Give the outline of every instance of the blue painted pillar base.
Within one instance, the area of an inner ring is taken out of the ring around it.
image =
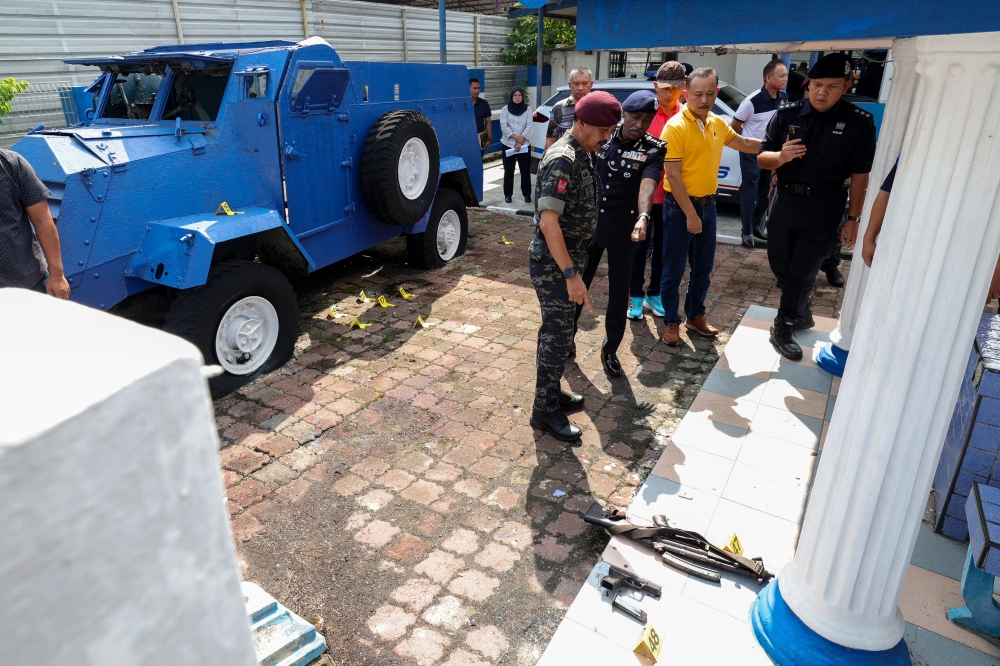
[[[967,606],[950,608],[947,613],[950,620],[965,628],[993,638],[1000,636],[1000,605],[993,599],[994,576],[976,567],[973,562],[973,554],[971,546],[966,559],[961,584],[962,597]]]
[[[829,343],[819,351],[816,358],[816,362],[819,367],[832,374],[838,377],[842,377],[844,372],[849,352],[840,348],[833,344]]]
[[[835,643],[814,632],[793,613],[781,596],[777,579],[773,580],[759,593],[750,610],[750,620],[757,639],[775,666],[911,666],[909,651],[903,640],[889,650],[875,652],[849,648]]]

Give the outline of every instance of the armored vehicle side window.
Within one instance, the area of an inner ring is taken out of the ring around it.
[[[246,87],[244,97],[246,99],[267,98],[267,73],[262,73],[252,76],[244,77]]]
[[[338,108],[343,100],[343,95],[349,80],[349,72],[345,69],[337,69],[326,67],[302,67],[297,71],[291,93],[291,103],[293,111],[306,111],[310,109],[321,109]]]
[[[174,68],[174,77],[170,90],[165,93],[168,97],[164,106],[162,119],[167,120],[181,119],[195,121],[215,121],[222,103],[232,67],[227,65],[208,69],[190,70],[179,67]]]
[[[163,72],[151,71],[122,71],[113,74],[109,95],[101,116],[105,118],[140,119],[148,119],[163,77]]]

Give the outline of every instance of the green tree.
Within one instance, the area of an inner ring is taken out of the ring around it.
[[[11,103],[14,99],[14,95],[25,91],[29,86],[29,82],[24,80],[17,80],[12,77],[4,79],[0,79],[0,118],[9,115],[12,110]],[[3,120],[0,120],[1,125]]]
[[[508,34],[512,44],[508,47],[500,49],[501,57],[505,65],[530,65],[535,64],[537,47],[537,17],[520,17],[514,30]],[[552,50],[558,46],[574,47],[576,42],[576,28],[567,21],[558,19],[546,19],[544,21],[543,44],[543,50]]]

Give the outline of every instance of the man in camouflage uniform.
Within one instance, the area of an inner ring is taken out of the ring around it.
[[[581,276],[587,261],[587,249],[596,227],[598,214],[598,183],[591,154],[605,144],[621,118],[621,106],[610,93],[598,92],[586,96],[576,104],[576,119],[572,128],[546,151],[539,166],[536,182],[535,213],[536,234],[529,247],[529,272],[539,300],[542,322],[538,332],[536,393],[530,424],[562,441],[576,441],[582,431],[570,422],[563,412],[583,407],[584,397],[563,392],[560,384],[573,339],[576,307],[580,303],[592,311],[586,288]]]

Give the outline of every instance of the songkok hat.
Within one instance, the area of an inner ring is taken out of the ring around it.
[[[625,101],[622,105],[622,110],[626,112],[635,113],[655,113],[657,109],[657,96],[650,90],[643,89],[632,93]]]
[[[658,68],[655,81],[656,88],[682,88],[686,80],[687,74],[685,67],[682,63],[675,61],[669,61],[664,63]]]
[[[595,91],[586,95],[574,105],[575,116],[586,124],[601,127],[608,127],[617,125],[621,119],[621,106],[617,99],[609,93],[604,91]]]
[[[853,69],[853,63],[851,59],[848,55],[841,53],[832,53],[819,58],[806,75],[810,79],[833,78],[845,79],[850,75]]]

